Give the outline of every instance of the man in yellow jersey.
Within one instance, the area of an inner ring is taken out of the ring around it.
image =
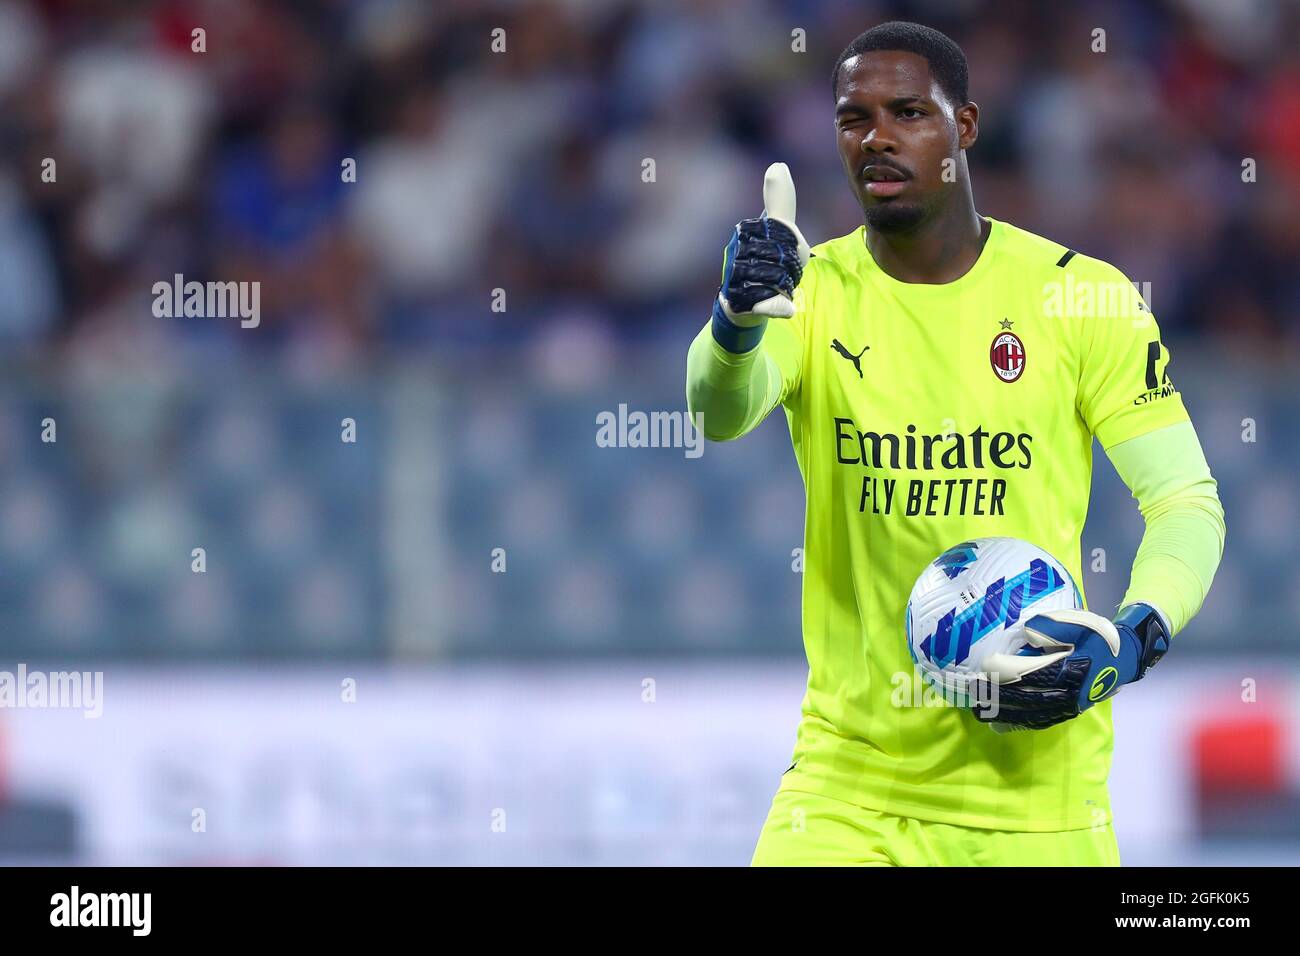
[[[968,98],[966,58],[949,37],[917,24],[887,23],[861,34],[844,52],[834,70],[834,124],[839,155],[866,226],[810,249],[795,225],[795,188],[784,164],[772,165],[764,183],[765,215],[739,223],[724,256],[723,280],[712,318],[688,350],[687,399],[710,440],[735,440],[781,405],[807,494],[802,622],[809,674],[791,769],[785,772],[754,854],[754,864],[997,865],[1119,863],[1107,792],[1112,739],[1110,696],[1145,673],[1200,607],[1222,555],[1225,527],[1217,490],[1183,403],[1168,374],[1169,355],[1147,305],[1117,268],[976,212],[965,154],[977,141],[979,110]],[[1088,503],[1094,435],[1134,494],[1146,526],[1125,597],[1114,620],[1087,611],[1031,617],[1038,662],[998,689],[999,713],[926,704],[904,691],[915,673],[904,635],[904,612],[911,586],[925,565],[951,546],[986,535],[1020,537],[1054,554],[1081,583],[1080,540]],[[1025,732],[997,734],[985,721],[994,717]]]

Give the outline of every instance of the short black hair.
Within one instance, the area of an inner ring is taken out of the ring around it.
[[[846,60],[870,51],[899,51],[913,53],[924,58],[940,87],[957,107],[968,103],[968,68],[965,54],[955,42],[942,32],[917,23],[902,21],[889,21],[863,32],[848,45],[837,60],[832,75],[833,96],[838,97],[838,82],[841,68]]]

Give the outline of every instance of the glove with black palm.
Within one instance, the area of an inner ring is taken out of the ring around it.
[[[1097,703],[1114,696],[1122,685],[1139,680],[1166,653],[1171,639],[1162,616],[1148,604],[1133,604],[1123,610],[1113,622],[1087,610],[1064,610],[1037,614],[1025,623],[1028,644],[1017,655],[992,655],[984,664],[996,686],[984,685],[976,695],[975,716],[998,730],[1045,729],[1078,716]]]
[[[793,295],[809,258],[809,247],[795,223],[796,200],[794,187],[788,167],[781,162],[769,166],[764,181],[764,212],[761,217],[743,220],[737,224],[725,251],[721,285],[713,309],[713,330],[715,338],[726,350],[739,353],[748,351],[758,345],[768,318],[790,318],[794,313]]]

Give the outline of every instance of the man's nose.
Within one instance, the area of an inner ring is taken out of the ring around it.
[[[871,153],[892,153],[896,151],[897,145],[891,131],[882,124],[878,123],[864,136],[861,146],[864,152]]]

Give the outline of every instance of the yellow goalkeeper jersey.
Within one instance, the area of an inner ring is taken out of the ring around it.
[[[802,625],[809,672],[792,767],[780,788],[819,793],[888,813],[965,826],[1028,831],[1064,830],[1109,824],[1108,776],[1112,744],[1110,701],[1049,730],[998,735],[964,709],[922,692],[906,643],[904,617],[909,591],[925,564],[956,543],[983,536],[1012,536],[1032,542],[1060,559],[1081,589],[1080,544],[1089,498],[1094,434],[1105,448],[1188,418],[1182,400],[1165,371],[1169,357],[1154,319],[1138,292],[1118,269],[1008,224],[991,219],[991,232],[974,267],[948,284],[904,284],[879,269],[865,245],[864,227],[815,247],[795,296],[796,314],[790,320],[771,320],[758,348],[740,357],[720,348],[707,325],[691,347],[687,381],[705,375],[721,389],[748,387],[750,395],[732,421],[703,412],[705,433],[713,439],[733,439],[753,428],[778,404],[783,405],[806,492]]]

